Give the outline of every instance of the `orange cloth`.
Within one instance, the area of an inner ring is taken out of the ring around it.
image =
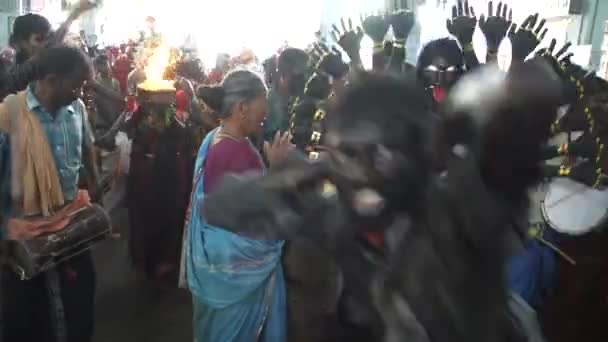
[[[11,135],[12,191],[13,200],[24,216],[37,215],[49,216],[55,208],[62,206],[64,202],[63,194],[54,160],[43,128],[35,114],[29,111],[26,100],[26,91],[13,95],[9,95],[0,105],[0,130]]]

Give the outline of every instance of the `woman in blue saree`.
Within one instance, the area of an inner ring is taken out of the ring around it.
[[[283,241],[268,241],[252,240],[208,224],[202,216],[199,209],[206,195],[214,190],[224,175],[257,172],[263,172],[264,166],[260,156],[247,137],[259,131],[267,111],[266,96],[268,91],[260,77],[249,71],[236,71],[227,75],[220,87],[200,88],[199,95],[206,104],[220,114],[222,125],[208,134],[204,140],[197,156],[193,189],[184,237],[182,260],[182,279],[192,294],[194,311],[193,323],[195,342],[265,341],[280,342],[286,340],[286,303],[284,278],[281,263]],[[285,156],[288,146],[286,136],[267,148],[267,158],[271,164]]]

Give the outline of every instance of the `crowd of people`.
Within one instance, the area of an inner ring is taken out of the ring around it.
[[[101,48],[83,39],[66,40],[71,23],[96,5],[83,0],[57,31],[39,14],[24,14],[15,20],[9,48],[0,51],[0,186],[0,220],[3,242],[25,243],[34,239],[54,239],[77,219],[75,213],[98,202],[110,216],[116,231],[128,238],[130,260],[141,281],[159,286],[182,286],[192,294],[194,341],[481,341],[605,341],[607,266],[602,229],[605,217],[576,236],[565,234],[563,225],[548,218],[543,206],[543,222],[531,222],[529,214],[536,207],[529,190],[563,178],[598,194],[605,185],[605,119],[608,83],[571,61],[570,43],[558,50],[555,39],[542,46],[548,33],[543,19],[536,13],[517,26],[507,5],[490,1],[486,12],[478,18],[468,1],[457,0],[444,38],[431,41],[421,49],[415,66],[406,62],[406,43],[417,18],[409,9],[362,17],[360,27],[345,19],[333,27],[332,37],[320,37],[304,49],[284,46],[263,62],[249,49],[234,57],[221,53],[213,70],[206,70],[193,51],[170,47],[163,69],[164,88],[145,88],[152,80],[149,70],[165,43],[151,16],[139,40]],[[91,342],[94,329],[95,272],[89,245],[30,278],[15,272],[12,244],[2,245],[0,336],[7,341]],[[512,42],[512,62],[507,71],[497,68],[497,50],[506,37]],[[361,60],[361,41],[366,35],[373,40],[373,70],[365,70]],[[478,26],[487,42],[486,63],[479,62],[471,39]],[[118,214],[126,207],[128,219]]]

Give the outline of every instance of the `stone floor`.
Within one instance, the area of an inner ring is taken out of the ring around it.
[[[191,318],[191,297],[185,290],[179,290],[174,286],[166,286],[165,290],[160,290],[137,278],[136,273],[131,267],[128,255],[127,228],[128,217],[124,205],[124,194],[119,191],[114,196],[108,195],[105,201],[106,207],[117,208],[111,212],[114,223],[114,232],[122,235],[120,239],[107,241],[96,247],[93,252],[97,275],[96,323],[94,342],[192,342]],[[113,157],[109,156],[104,159],[104,170],[109,173],[112,169],[108,164],[113,162]]]
[[[191,313],[190,296],[187,292],[173,288],[160,290],[138,280],[128,261],[128,251],[126,239],[103,242],[93,251],[97,274],[97,291],[96,328],[94,342],[192,342],[191,331]]]

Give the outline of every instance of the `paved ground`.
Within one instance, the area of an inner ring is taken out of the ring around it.
[[[107,241],[96,247],[93,251],[97,274],[97,291],[96,322],[94,342],[191,342],[191,297],[186,291],[177,289],[169,286],[162,291],[147,284],[137,278],[130,264],[128,253],[127,233],[126,224],[128,220],[125,208],[120,206],[120,202],[114,199],[105,204],[113,208],[117,205],[118,209],[112,212],[115,232],[122,234],[122,239]],[[113,159],[107,156],[104,160],[104,172],[110,172]]]
[[[191,342],[191,313],[190,296],[186,291],[175,289],[168,289],[162,290],[156,289],[137,280],[128,260],[128,252],[126,240],[104,242],[93,251],[97,273],[97,291],[96,326],[94,342]]]

